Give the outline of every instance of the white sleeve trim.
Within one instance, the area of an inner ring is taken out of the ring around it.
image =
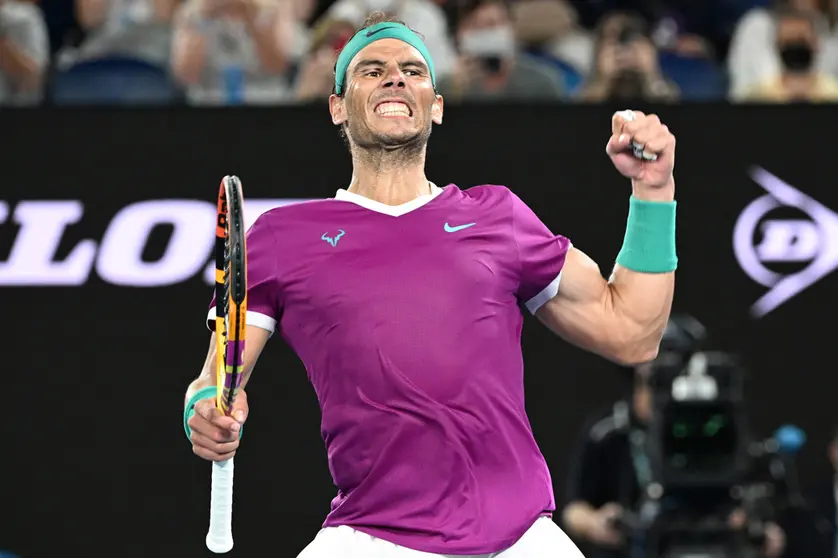
[[[531,313],[535,314],[540,307],[557,295],[562,275],[561,270],[560,272],[549,285],[536,295],[526,302],[526,306]]]
[[[255,311],[247,310],[246,315],[247,325],[251,325],[268,331],[272,334],[275,332],[276,324],[276,320],[270,316]],[[207,326],[209,329],[209,322],[216,320],[216,311],[215,307],[212,307],[207,314]]]

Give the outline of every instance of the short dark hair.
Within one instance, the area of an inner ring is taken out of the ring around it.
[[[815,29],[816,31],[818,23],[815,15],[805,11],[789,6],[781,7],[775,10],[774,17],[777,23],[784,20],[789,20],[804,21],[808,23],[814,31]]]
[[[511,4],[509,0],[462,0],[458,2],[446,2],[447,14],[453,28],[458,28],[474,13],[484,6],[498,4],[509,14],[511,14]]]

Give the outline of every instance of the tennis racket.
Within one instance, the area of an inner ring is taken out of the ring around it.
[[[241,383],[244,367],[244,355],[246,324],[247,286],[245,236],[242,185],[237,176],[225,176],[219,188],[216,236],[216,320],[217,406],[222,413],[229,416]],[[232,526],[232,504],[234,463],[233,458],[222,462],[213,462],[211,491],[210,522],[206,542],[208,549],[215,553],[226,553],[233,547]]]

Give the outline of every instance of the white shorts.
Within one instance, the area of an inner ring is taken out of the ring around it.
[[[344,526],[323,528],[309,545],[296,558],[584,558],[582,554],[566,534],[547,516],[538,519],[516,543],[507,549],[496,553],[471,556],[433,554],[405,548]]]

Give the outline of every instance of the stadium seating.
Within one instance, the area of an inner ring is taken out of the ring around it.
[[[170,104],[182,98],[182,94],[172,81],[166,69],[138,59],[116,57],[111,57],[79,62],[66,69],[57,71],[51,81],[50,98],[55,105],[79,105],[90,104],[105,105],[128,104],[151,105]]]

